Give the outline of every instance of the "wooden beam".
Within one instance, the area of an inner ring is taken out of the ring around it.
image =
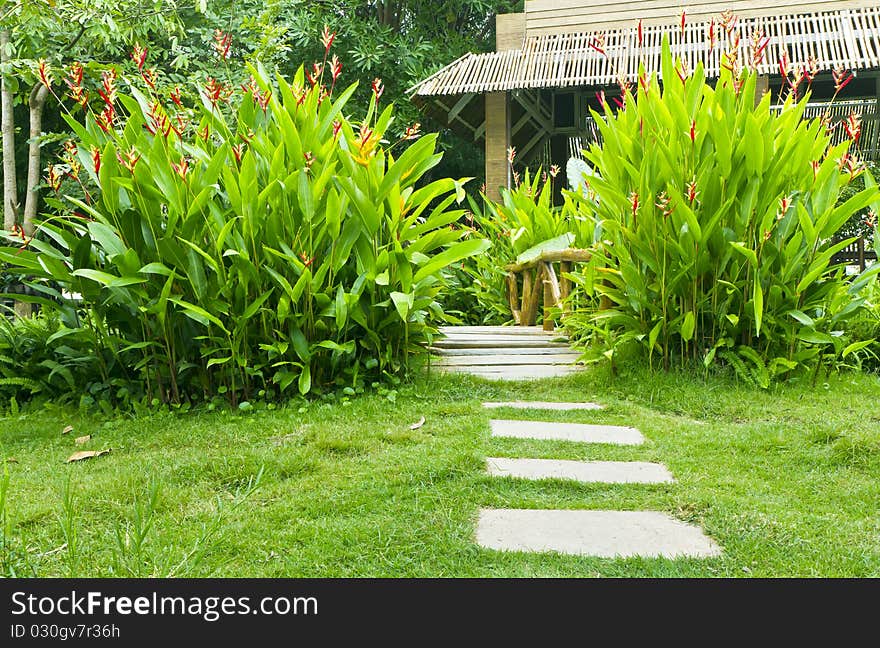
[[[564,250],[546,251],[541,253],[538,257],[531,261],[519,264],[515,263],[506,265],[504,270],[515,272],[520,272],[528,268],[534,267],[541,263],[550,262],[588,262],[591,258],[591,252],[585,249],[569,248]]]
[[[543,292],[541,289],[543,285],[543,266],[538,266],[536,269],[531,291],[529,295],[528,303],[525,303],[523,308],[522,319],[523,324],[529,326],[534,325],[536,318],[539,302]],[[529,269],[523,276],[528,276],[531,272]]]
[[[496,92],[485,94],[485,122],[486,126],[485,149],[485,175],[486,195],[492,200],[501,201],[500,187],[510,187],[510,168],[507,157],[507,150],[510,145],[509,94],[505,92]]]
[[[517,278],[516,274],[512,272],[508,272],[505,278],[507,289],[507,294],[508,302],[515,324],[521,324],[521,314]]]
[[[453,120],[457,118],[460,113],[472,100],[476,96],[475,93],[465,93],[456,103],[448,113],[448,124],[451,124]],[[474,126],[470,126],[471,130],[475,130]]]

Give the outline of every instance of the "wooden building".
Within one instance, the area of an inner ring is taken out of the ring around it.
[[[604,91],[609,101],[618,93],[618,78],[636,83],[640,64],[660,75],[660,46],[663,35],[668,33],[674,52],[685,59],[691,70],[701,61],[710,77],[718,77],[722,53],[739,35],[739,61],[748,60],[752,39],[757,32],[768,40],[763,59],[758,68],[765,88],[777,94],[783,82],[777,64],[784,54],[794,66],[815,65],[820,71],[813,84],[808,116],[822,115],[833,92],[832,70],[851,70],[856,77],[836,101],[833,116],[843,119],[853,109],[863,116],[861,152],[865,158],[880,158],[878,103],[880,96],[880,6],[876,0],[768,0],[764,4],[750,0],[696,0],[678,5],[662,0],[626,1],[620,0],[525,0],[524,12],[497,16],[496,52],[464,55],[410,89],[413,101],[439,121],[485,147],[486,193],[497,198],[499,187],[511,185],[507,148],[516,147],[516,164],[533,168],[554,163],[564,167],[567,158],[580,152],[595,136],[588,108],[599,109],[598,91]],[[733,12],[735,23],[724,13]]]

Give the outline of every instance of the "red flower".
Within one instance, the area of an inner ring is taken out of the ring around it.
[[[54,165],[50,164],[47,168],[47,172],[46,181],[49,187],[51,188],[57,193],[60,189],[62,177]]]
[[[374,78],[371,86],[373,94],[377,102],[381,97],[384,91],[384,87],[380,78]]]
[[[698,192],[696,184],[696,179],[693,179],[687,186],[687,195],[688,201],[692,204],[697,200],[699,192]]]
[[[122,155],[117,152],[117,159],[121,165],[131,173],[133,173],[136,166],[140,158],[140,156],[133,146],[129,151]]]
[[[342,125],[343,124],[339,121],[337,120],[333,122],[333,133],[334,139],[337,137],[341,129]]]
[[[507,150],[507,157],[508,163],[512,165],[514,162],[516,155],[516,151],[515,147],[510,146]]]
[[[716,25],[715,20],[713,17],[708,28],[709,42],[709,46],[710,50],[713,50],[716,44]]]
[[[209,125],[206,123],[203,128],[198,131],[197,136],[202,139],[207,140],[209,136]]]
[[[91,153],[94,166],[94,171],[96,175],[99,174],[100,169],[101,165],[101,155],[100,150],[96,147],[91,147]]]
[[[176,86],[170,93],[169,97],[172,102],[179,107],[183,107],[181,99],[181,91],[179,86]]]
[[[553,178],[557,177],[560,171],[560,167],[556,164],[552,164],[549,169],[550,175]],[[472,215],[470,219],[471,221],[473,220]]]
[[[311,266],[315,259],[315,257],[310,257],[305,253],[299,253],[299,257],[302,261],[306,268],[307,267]]]
[[[143,72],[148,50],[146,47],[142,47],[139,43],[136,43],[130,56],[137,66],[139,72]]]
[[[847,119],[842,123],[848,137],[853,141],[853,144],[857,144],[861,134],[861,127],[862,121],[860,115],[852,111],[849,115]]]
[[[98,92],[108,107],[112,107],[116,100],[117,96],[117,91],[116,84],[117,74],[115,70],[111,68],[102,72],[102,89]]]
[[[321,37],[321,42],[325,49],[325,57],[330,49],[336,36],[336,32],[331,33],[328,26],[324,25]]]
[[[43,59],[40,59],[38,63],[38,75],[41,82],[47,89],[51,89],[53,81],[51,69],[47,62]]]
[[[605,109],[606,107],[606,98],[604,90],[601,90],[596,92],[596,96],[599,103],[602,108]]]
[[[685,29],[686,19],[686,12],[682,11],[680,18],[680,22],[681,32],[683,34]]]
[[[693,144],[695,142],[696,132],[695,124],[695,120],[692,120],[689,131],[689,136]]]
[[[643,44],[643,30],[642,19],[638,20],[637,33],[637,39],[638,45],[640,48]]]
[[[115,119],[115,110],[111,104],[108,104],[96,118],[96,122],[103,132],[108,133],[113,129],[113,123]]]
[[[272,96],[271,91],[268,90],[264,93],[258,90],[254,93],[254,97],[261,108],[265,113],[267,109]]]
[[[239,143],[231,147],[237,162],[240,164],[243,153],[245,145],[244,143]]]
[[[420,123],[417,122],[412,125],[408,127],[405,131],[403,138],[405,140],[413,140],[418,138],[420,134]]]
[[[182,158],[179,163],[171,163],[172,168],[178,175],[182,180],[186,181],[187,174],[189,173],[190,169],[188,161],[186,158]]]
[[[337,56],[334,54],[331,60],[331,68],[332,80],[335,84],[335,82],[341,73],[342,69],[342,65]]]
[[[220,102],[227,102],[231,96],[232,91],[229,87],[218,81],[212,77],[208,77],[204,87],[204,91],[206,96],[211,103],[213,108]]]
[[[635,218],[640,204],[639,195],[636,191],[632,191],[629,195],[629,200],[631,205],[631,209],[633,218]]]
[[[214,51],[221,60],[225,60],[229,58],[231,50],[231,35],[215,28],[213,38],[213,47]]]
[[[82,83],[83,83],[84,67],[78,62],[74,62],[69,66],[65,82],[70,90],[69,96],[77,103],[82,106],[86,106],[88,99],[88,94],[84,89]]]
[[[144,81],[151,89],[155,91],[157,79],[157,73],[155,68],[150,68],[140,73]]]
[[[606,41],[604,33],[603,33],[596,36],[593,40],[589,42],[588,46],[603,55],[607,57],[605,49],[605,45]]]
[[[841,91],[851,82],[854,77],[851,71],[847,71],[841,67],[833,69],[832,73],[834,81],[834,87],[837,94]]]

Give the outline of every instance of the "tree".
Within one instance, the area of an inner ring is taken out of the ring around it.
[[[75,60],[80,62],[118,60],[122,54],[135,40],[149,38],[152,34],[180,31],[176,0],[18,0],[0,11],[0,127],[2,131],[4,228],[8,231],[20,227],[22,238],[32,236],[39,207],[39,190],[42,164],[43,116],[46,103],[52,91],[52,70]],[[22,201],[19,178],[20,170],[16,162],[16,103],[25,106],[28,117],[27,159]],[[28,304],[16,304],[16,312],[23,315],[30,313]]]

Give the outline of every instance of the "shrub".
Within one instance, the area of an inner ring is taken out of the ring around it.
[[[444,317],[437,301],[443,268],[489,246],[453,225],[464,211],[451,207],[464,199],[463,182],[445,178],[417,187],[420,178],[440,161],[434,134],[420,138],[397,156],[382,140],[392,120],[392,106],[379,110],[380,85],[374,84],[373,100],[364,119],[353,123],[343,112],[355,86],[334,97],[317,65],[310,73],[300,68],[290,82],[257,66],[234,108],[231,89],[210,78],[200,92],[201,106],[185,109],[177,95],[162,97],[149,87],[118,94],[112,74],[105,75],[103,112],[68,121],[80,140],[74,156],[100,190],[90,201],[67,197],[73,211],[43,220],[37,237],[24,245],[9,232],[0,258],[45,295],[30,299],[59,314],[67,330],[87,330],[100,357],[108,352],[122,366],[131,367],[150,398],[175,402],[197,394],[227,393],[233,404],[259,390],[271,393],[308,392],[333,384],[350,385],[405,369],[409,357],[435,332],[432,323]],[[68,301],[50,282],[82,297],[81,307]]]
[[[739,74],[729,57],[715,88],[707,83],[702,66],[689,75],[672,56],[667,41],[662,54],[663,85],[642,73],[635,95],[626,87],[624,108],[615,113],[606,105],[604,115],[592,113],[605,143],[584,153],[602,177],[589,180],[599,204],[569,193],[587,217],[596,209],[601,235],[592,264],[581,276],[580,284],[610,299],[611,308],[580,314],[570,322],[586,335],[610,346],[636,341],[651,359],[659,355],[665,368],[672,362],[702,361],[707,367],[719,358],[734,366],[740,374],[764,386],[775,376],[859,352],[868,342],[849,343],[844,322],[858,312],[863,301],[856,294],[869,275],[849,286],[841,269],[830,264],[832,255],[853,240],[834,241],[835,235],[851,216],[868,206],[879,207],[880,194],[868,174],[867,187],[837,206],[838,193],[865,170],[862,164],[848,152],[850,140],[833,147],[822,120],[801,120],[809,93],[798,102],[789,96],[779,114],[769,111],[770,93],[755,102],[757,73],[748,69]]]

